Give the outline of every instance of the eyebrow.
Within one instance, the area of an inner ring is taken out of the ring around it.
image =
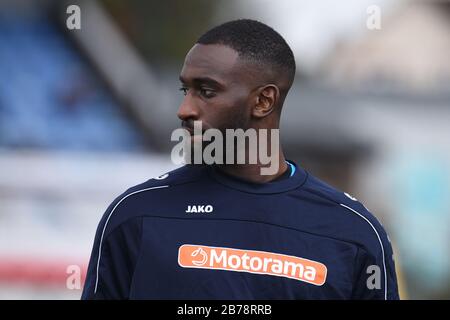
[[[215,86],[221,88],[225,87],[225,86],[216,80],[209,77],[196,77],[198,78],[193,78],[192,81],[195,84],[201,84],[203,83]],[[181,76],[180,75],[179,79],[181,83],[185,84],[190,81],[188,81]]]

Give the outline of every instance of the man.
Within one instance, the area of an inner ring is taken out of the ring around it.
[[[392,249],[383,227],[356,199],[325,184],[294,163],[286,160],[281,147],[271,144],[268,150],[279,165],[271,173],[262,174],[262,161],[241,163],[219,162],[214,165],[190,164],[129,189],[112,203],[101,220],[97,231],[82,298],[87,299],[399,299]],[[218,129],[221,133],[229,129],[278,130],[282,104],[294,80],[295,62],[291,49],[280,35],[268,26],[254,20],[236,20],[216,27],[204,34],[187,54],[180,78],[185,96],[177,115],[196,143],[202,136],[194,133],[194,122],[201,121],[203,133],[209,129]]]

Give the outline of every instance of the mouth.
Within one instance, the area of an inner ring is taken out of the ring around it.
[[[204,134],[206,130],[201,129],[200,134],[198,131],[194,131],[194,128],[187,126],[181,126],[181,128],[187,131],[191,137],[198,136],[203,136],[203,134]]]
[[[183,126],[181,128],[187,131],[188,131],[190,136],[194,136],[194,129],[192,128],[187,127]]]

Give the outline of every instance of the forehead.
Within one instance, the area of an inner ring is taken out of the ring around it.
[[[197,78],[212,77],[219,81],[225,81],[235,74],[233,67],[236,65],[238,58],[238,53],[231,48],[223,45],[211,45],[195,44],[188,53],[185,59],[180,78],[186,81],[190,81]]]

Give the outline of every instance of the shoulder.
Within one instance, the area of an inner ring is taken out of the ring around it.
[[[102,229],[105,237],[119,226],[126,222],[134,220],[142,216],[142,209],[148,207],[157,207],[164,203],[162,199],[167,197],[175,189],[186,187],[189,188],[189,184],[194,182],[202,178],[204,174],[204,169],[197,166],[187,165],[169,172],[164,173],[159,176],[152,178],[140,184],[131,187],[114,199],[105,212],[98,227]]]
[[[368,252],[375,256],[384,255],[387,247],[390,247],[389,239],[384,228],[378,219],[357,199],[348,193],[340,191],[310,174],[302,189],[305,192],[309,194],[309,198],[314,198],[315,202],[320,205],[320,209],[323,219],[332,224],[329,229],[330,233],[337,238],[354,243]]]

